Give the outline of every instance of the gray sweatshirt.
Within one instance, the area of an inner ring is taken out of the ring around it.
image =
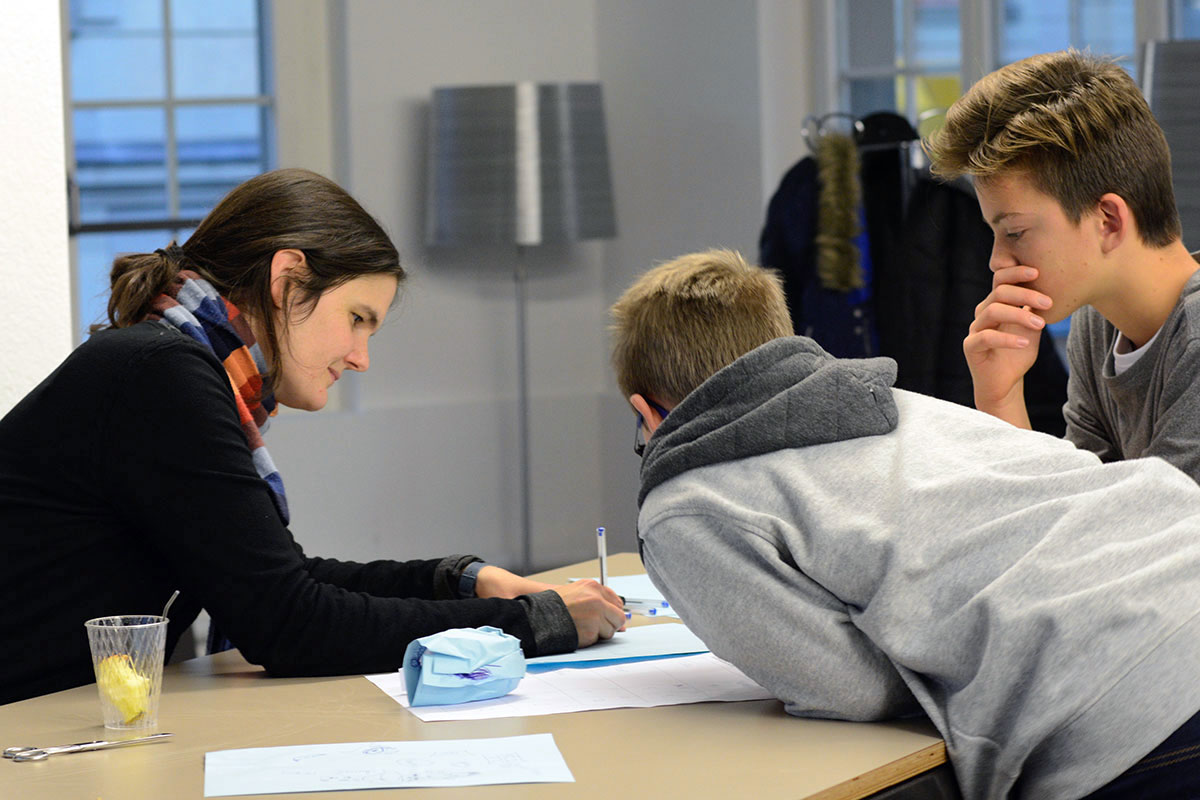
[[[646,567],[654,583],[707,645],[784,701],[789,714],[856,720],[888,719],[924,710],[943,736],[965,800],[985,798],[1078,798],[1107,783],[1160,743],[1200,708],[1200,486],[1158,458],[1106,464],[1062,439],[1019,429],[972,409],[889,388],[896,370],[888,359],[836,360],[804,337],[769,342],[718,373],[674,408],[645,451],[639,527]]]
[[[1154,455],[1165,459],[1200,483],[1200,385],[1195,379],[1200,372],[1200,270],[1185,285],[1179,300],[1145,354],[1125,372],[1116,376],[1111,349],[1119,331],[1093,308],[1086,305],[1073,315],[1068,343],[1070,374],[1064,414],[1067,424],[1066,438],[1080,447],[1097,453],[1104,462]]]

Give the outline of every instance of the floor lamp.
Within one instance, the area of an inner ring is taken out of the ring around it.
[[[516,297],[519,461],[521,504],[522,563],[526,573],[532,570],[529,391],[527,352],[527,297],[526,250],[537,245],[614,237],[616,232],[601,86],[596,83],[521,83],[502,85],[434,88],[430,108],[426,242],[429,246],[506,245],[516,248],[514,279]]]

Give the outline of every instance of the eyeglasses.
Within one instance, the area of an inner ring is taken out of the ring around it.
[[[645,422],[643,415],[638,412],[636,422],[634,451],[641,458],[644,454],[646,446],[646,442],[643,436],[643,429]],[[659,413],[661,417],[665,420],[669,412],[665,409],[652,401],[647,401],[652,408]]]

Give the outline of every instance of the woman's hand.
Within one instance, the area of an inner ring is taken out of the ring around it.
[[[495,597],[511,599],[521,595],[532,594],[552,589],[561,596],[575,624],[580,647],[590,646],[601,639],[610,639],[615,632],[625,629],[625,618],[621,598],[610,588],[601,586],[596,580],[587,579],[564,585],[555,585],[525,578],[498,567],[487,565],[480,570],[476,582],[476,594],[480,597]]]
[[[488,565],[481,568],[476,578],[475,592],[478,597],[485,598],[500,598],[511,599],[522,595],[531,594],[555,588],[553,585],[525,578],[499,567]]]
[[[575,623],[580,648],[590,646],[600,640],[610,639],[618,631],[624,630],[626,620],[621,599],[612,589],[602,586],[595,580],[585,579],[567,585],[547,586],[561,595]]]

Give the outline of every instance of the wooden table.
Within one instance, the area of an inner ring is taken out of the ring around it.
[[[713,703],[489,720],[423,723],[362,677],[272,679],[233,651],[172,665],[165,671],[159,730],[174,732],[174,738],[161,743],[53,757],[43,762],[0,762],[0,798],[31,800],[156,800],[203,797],[204,752],[223,749],[340,742],[498,737],[551,732],[577,782],[570,784],[529,784],[447,789],[370,790],[324,795],[331,798],[518,798],[813,798],[819,800],[861,798],[945,763],[945,746],[928,722],[872,724],[797,719],[784,714],[780,701]],[[94,684],[0,707],[0,746],[59,744],[105,738]],[[598,573],[594,560],[535,576],[552,581]],[[636,554],[619,554],[608,559],[611,575],[641,572]],[[316,795],[261,795],[262,800]]]

